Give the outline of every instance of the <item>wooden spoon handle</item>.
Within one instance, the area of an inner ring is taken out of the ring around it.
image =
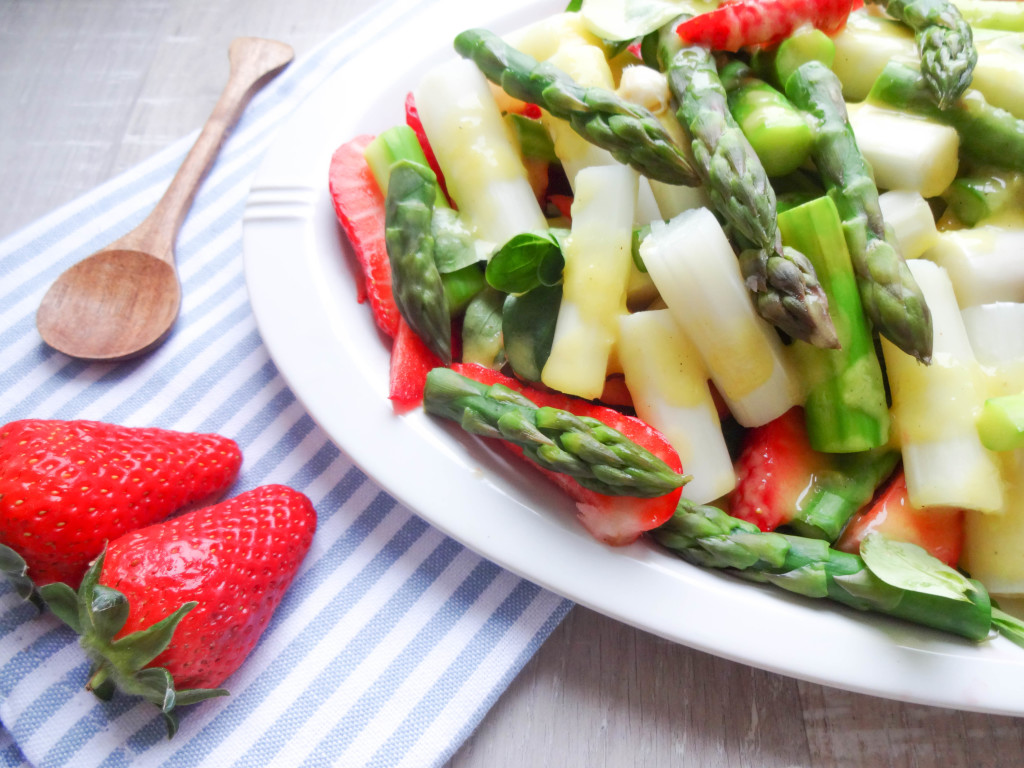
[[[221,146],[252,97],[290,62],[294,55],[293,49],[285,43],[264,39],[243,37],[235,39],[229,47],[230,75],[225,88],[200,134],[160,201],[142,224],[117,243],[118,247],[147,252],[173,265],[174,261],[173,249],[177,234],[192,203],[199,186],[217,155]]]

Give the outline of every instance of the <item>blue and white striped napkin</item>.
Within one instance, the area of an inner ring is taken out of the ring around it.
[[[61,271],[137,224],[160,196],[194,138],[185,138],[157,156],[0,243],[0,424],[23,417],[80,418],[226,434],[239,442],[246,458],[235,492],[267,483],[284,483],[308,494],[319,512],[319,529],[309,556],[259,646],[227,684],[233,695],[184,709],[180,733],[170,742],[154,707],[121,696],[105,704],[83,690],[88,667],[72,633],[51,616],[19,601],[6,582],[0,588],[0,766],[68,766],[432,766],[448,759],[570,607],[570,603],[481,559],[395,503],[325,437],[286,386],[264,348],[248,303],[242,268],[241,219],[251,179],[278,126],[305,97],[391,23],[434,3],[418,0],[386,1],[288,69],[254,99],[206,180],[179,238],[177,251],[184,293],[182,314],[170,339],[151,356],[121,364],[89,364],[64,357],[42,344],[34,327],[35,310],[46,289]]]

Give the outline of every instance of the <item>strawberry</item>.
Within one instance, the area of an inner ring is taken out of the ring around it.
[[[16,564],[22,558],[28,574],[38,585],[61,581],[77,586],[90,561],[102,551],[105,542],[136,528],[149,525],[189,505],[208,503],[223,494],[236,478],[243,457],[235,441],[214,434],[191,434],[155,428],[132,428],[92,421],[62,421],[29,419],[10,423],[0,429],[0,543],[4,558]]]
[[[830,454],[816,451],[811,447],[802,408],[794,408],[772,421],[748,431],[736,464],[737,484],[730,499],[730,515],[755,524],[763,531],[771,531],[781,526],[789,527],[804,536],[834,541],[852,516],[870,502],[877,488],[893,471],[899,459],[898,451],[885,448],[846,454]]]
[[[851,520],[836,544],[836,548],[846,552],[859,553],[860,543],[867,534],[877,531],[886,534],[889,538],[918,545],[946,564],[955,567],[960,559],[964,536],[963,525],[964,511],[958,508],[944,507],[915,508],[910,504],[904,472],[899,471],[890,481],[874,502]]]
[[[171,736],[178,725],[174,707],[228,693],[218,687],[241,665],[264,631],[308,551],[316,528],[316,513],[308,497],[283,485],[265,485],[228,500],[126,534],[111,543],[88,571],[77,594],[65,584],[51,584],[40,591],[53,612],[80,633],[82,646],[94,664],[88,687],[102,698],[109,698],[115,689],[141,696],[158,705],[165,716]]]
[[[730,501],[730,515],[755,524],[763,531],[770,531],[791,521],[800,505],[800,500],[815,474],[823,468],[823,458],[811,448],[804,424],[803,411],[797,407],[768,423],[750,430],[746,434],[740,456],[736,464],[737,484]]]

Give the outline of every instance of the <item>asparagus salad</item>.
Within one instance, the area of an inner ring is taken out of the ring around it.
[[[499,442],[572,495],[587,531],[613,547],[647,536],[690,562],[798,593],[898,617],[979,641],[998,633],[1024,645],[1024,624],[995,603],[1024,595],[1024,96],[1024,3],[959,0],[732,0],[719,5],[691,0],[586,0],[506,36],[472,28],[455,37],[452,58],[410,86],[404,124],[345,142],[333,156],[329,181],[336,212],[364,272],[363,294],[391,345],[390,392],[396,410],[422,407],[452,427]]]

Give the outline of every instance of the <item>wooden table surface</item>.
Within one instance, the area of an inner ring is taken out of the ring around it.
[[[448,765],[452,768],[531,766],[747,766],[767,768],[794,766],[846,766],[974,768],[1024,765],[1024,720],[909,705],[826,688],[735,664],[671,643],[577,607],[543,646]],[[0,0],[0,238],[9,234],[198,128],[209,114],[226,77],[226,47],[235,35],[255,35],[285,40],[302,56],[372,2],[305,0]]]

